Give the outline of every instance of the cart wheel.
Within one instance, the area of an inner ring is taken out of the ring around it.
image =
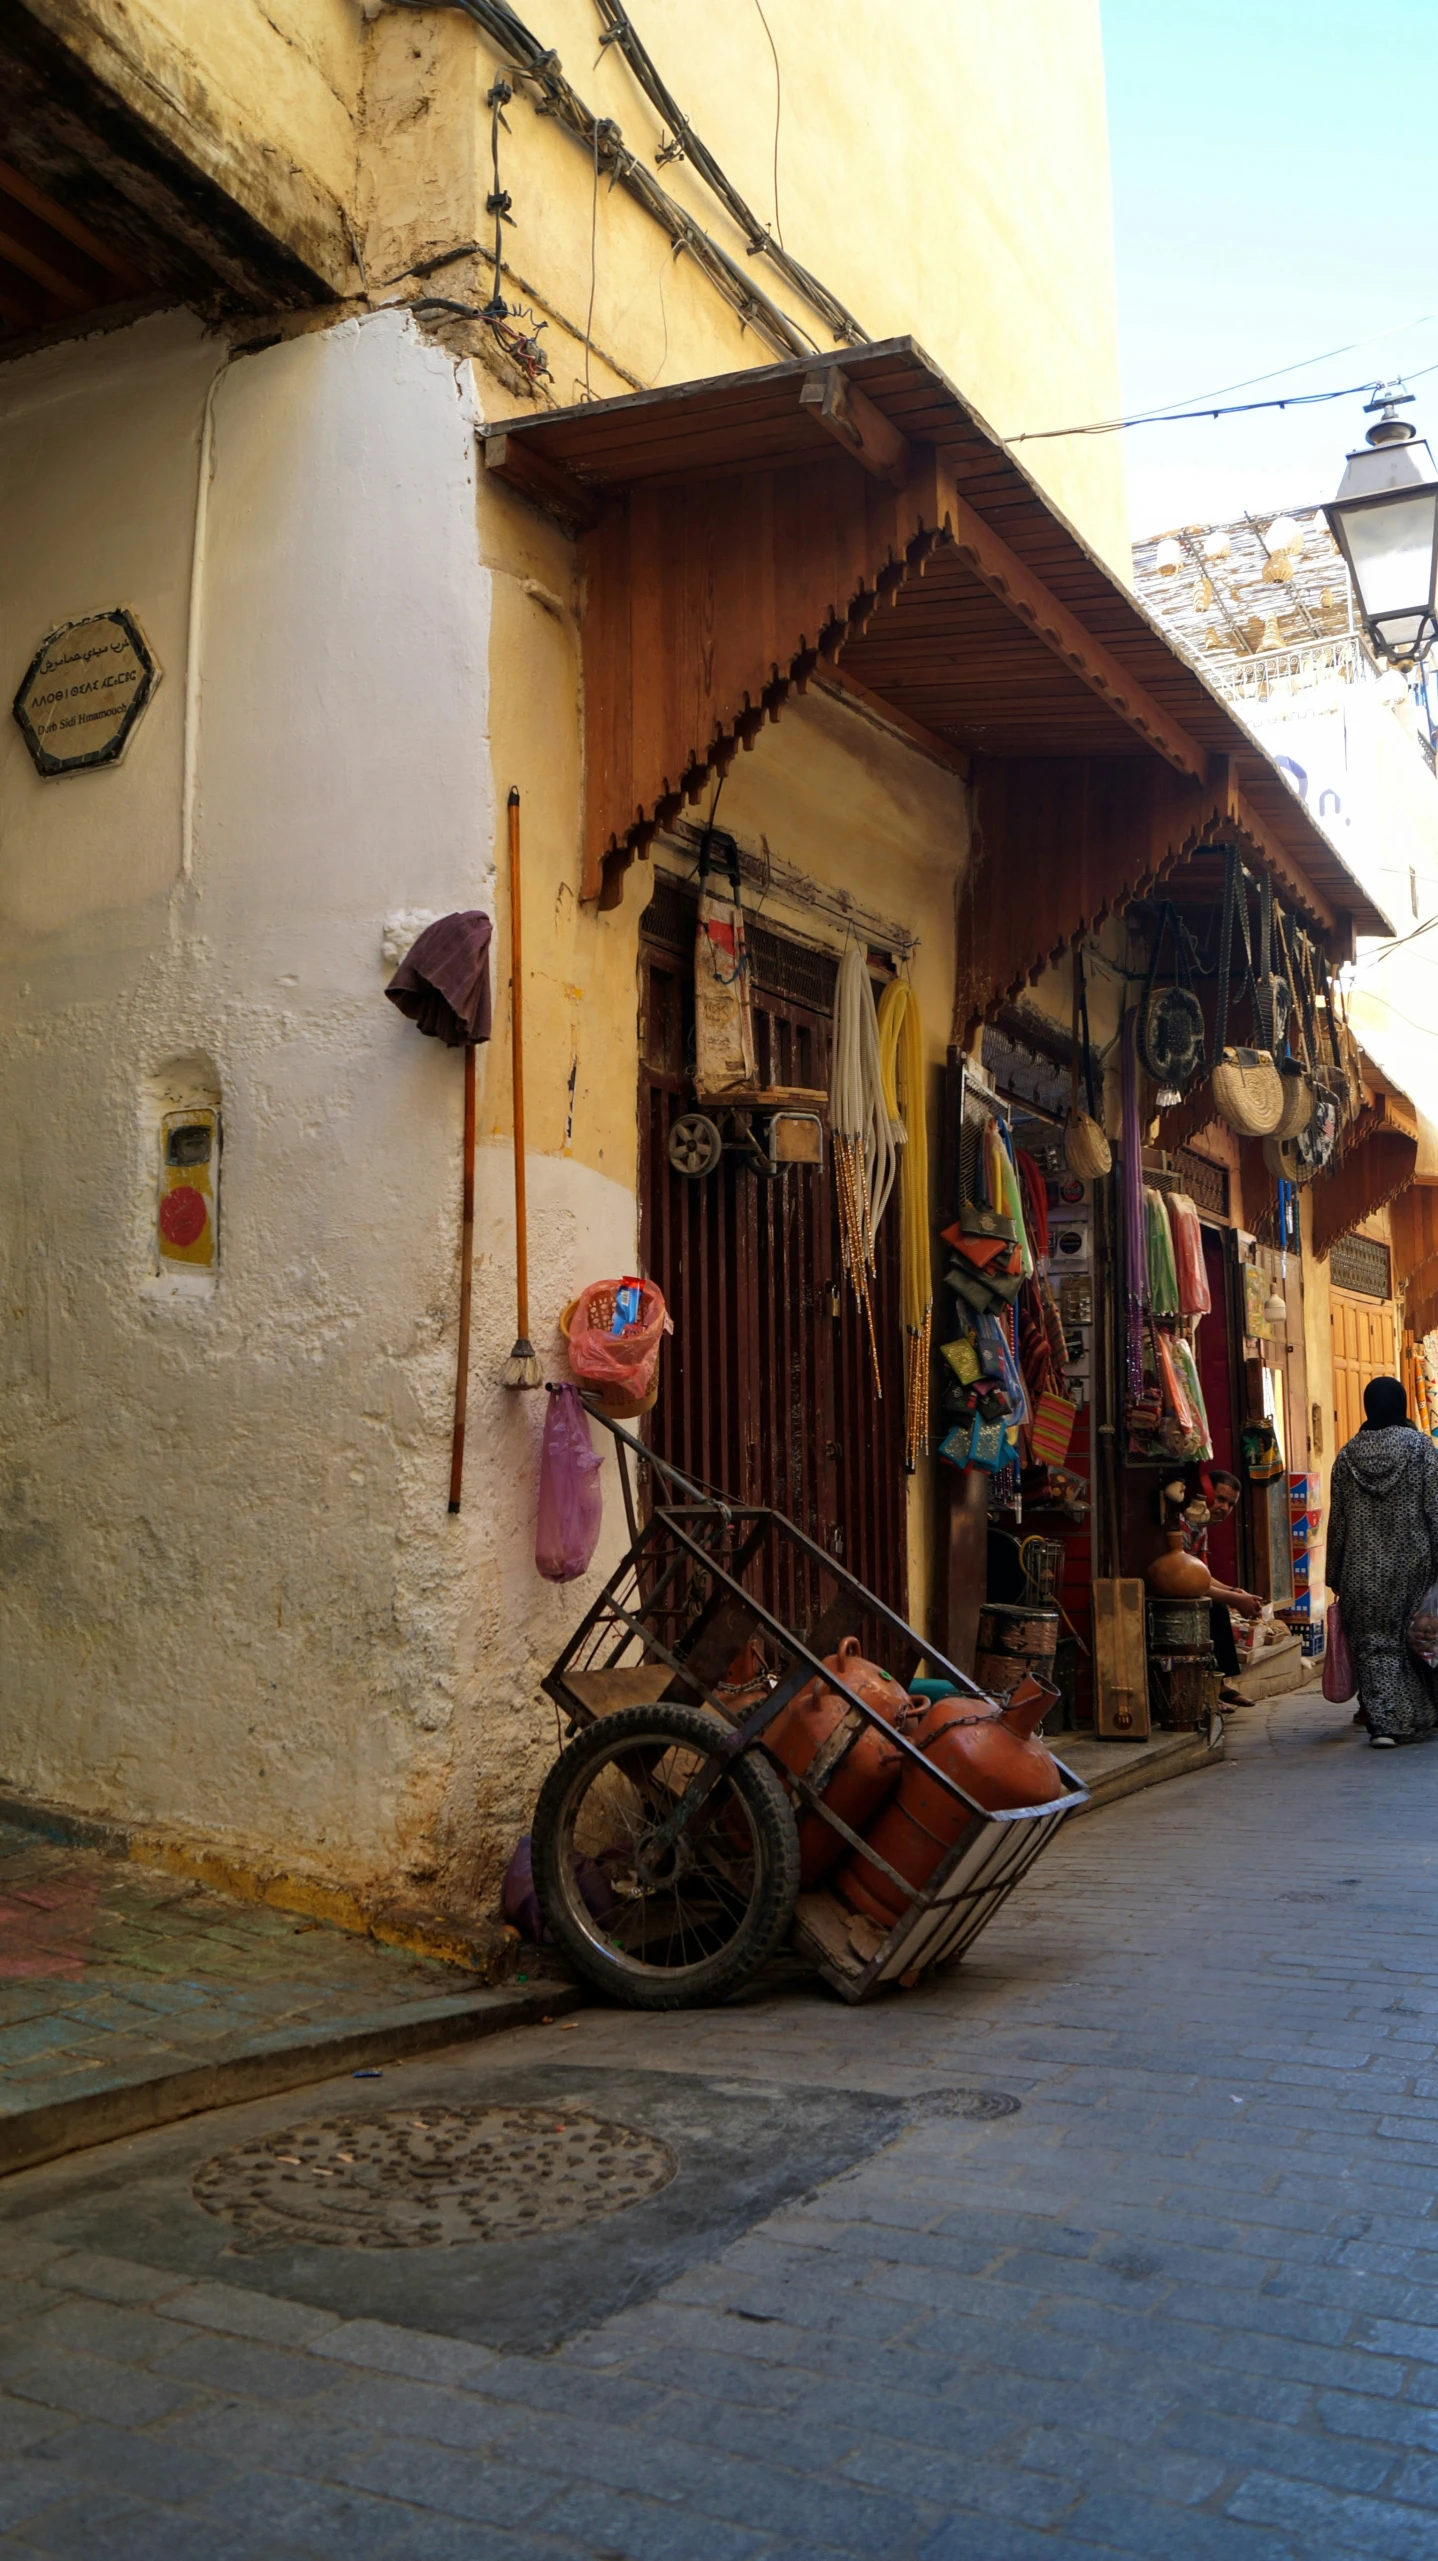
[[[696,1180],[706,1177],[719,1165],[723,1151],[723,1139],[718,1126],[706,1115],[697,1111],[683,1114],[672,1124],[668,1142],[668,1154],[671,1167],[686,1178]]]
[[[589,1981],[629,2007],[668,2009],[700,2004],[735,1991],[763,1967],[789,1929],[799,1884],[799,1841],[790,1801],[774,1767],[760,1750],[743,1753],[724,1767],[698,1812],[667,1841],[662,1835],[690,1785],[730,1737],[730,1728],[706,1709],[664,1701],[603,1716],[577,1736],[556,1761],[539,1796],[532,1832],[533,1875],[544,1917],[563,1954]]]

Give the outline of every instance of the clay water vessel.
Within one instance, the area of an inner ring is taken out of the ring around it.
[[[1054,1687],[1028,1674],[1015,1688],[1002,1712],[996,1714],[969,1695],[936,1700],[908,1738],[980,1808],[995,1813],[1049,1803],[1065,1793],[1065,1781],[1051,1755],[1034,1738],[1038,1726],[1059,1695]],[[939,1862],[973,1820],[971,1806],[949,1793],[930,1771],[907,1759],[896,1793],[865,1829],[865,1840],[897,1873],[916,1888],[926,1886]],[[851,1853],[832,1880],[844,1902],[889,1929],[910,1909],[898,1886],[863,1854]]]
[[[1182,1529],[1170,1529],[1165,1534],[1166,1548],[1148,1564],[1144,1577],[1147,1588],[1155,1597],[1166,1599],[1192,1599],[1208,1594],[1212,1583],[1211,1571],[1201,1557],[1185,1552]]]
[[[816,1678],[807,1683],[763,1734],[766,1747],[793,1775],[804,1777],[822,1793],[823,1802],[855,1831],[862,1831],[897,1782],[904,1756],[882,1726],[868,1724],[838,1691]],[[912,1715],[914,1706],[901,1686],[861,1654],[858,1638],[849,1635],[824,1665],[892,1727]],[[804,1807],[798,1821],[802,1889],[818,1884],[847,1850],[847,1844],[812,1807]]]

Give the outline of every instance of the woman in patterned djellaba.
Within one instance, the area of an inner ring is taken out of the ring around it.
[[[1355,1722],[1366,1724],[1372,1744],[1380,1749],[1423,1740],[1438,1726],[1434,1676],[1415,1648],[1438,1633],[1415,1616],[1438,1575],[1438,1447],[1408,1420],[1404,1388],[1395,1377],[1371,1379],[1364,1392],[1366,1422],[1334,1459],[1325,1574],[1341,1605],[1342,1623],[1357,1678],[1359,1709]]]

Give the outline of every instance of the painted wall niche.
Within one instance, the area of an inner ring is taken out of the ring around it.
[[[141,1092],[146,1244],[145,1293],[168,1300],[212,1295],[218,1284],[221,1244],[220,1178],[223,1130],[221,1081],[212,1060],[198,1052],[170,1059],[145,1080]]]

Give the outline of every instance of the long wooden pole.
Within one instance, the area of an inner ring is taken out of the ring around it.
[[[452,1515],[460,1511],[466,1428],[472,1297],[476,1134],[476,1076],[474,1044],[464,1044],[464,1096],[462,1238],[457,1369],[448,1510]]]
[[[508,842],[510,873],[511,1011],[515,1217],[516,1227],[517,1330],[519,1340],[528,1350],[529,1330],[522,1010],[520,792],[512,786],[508,799]]]

